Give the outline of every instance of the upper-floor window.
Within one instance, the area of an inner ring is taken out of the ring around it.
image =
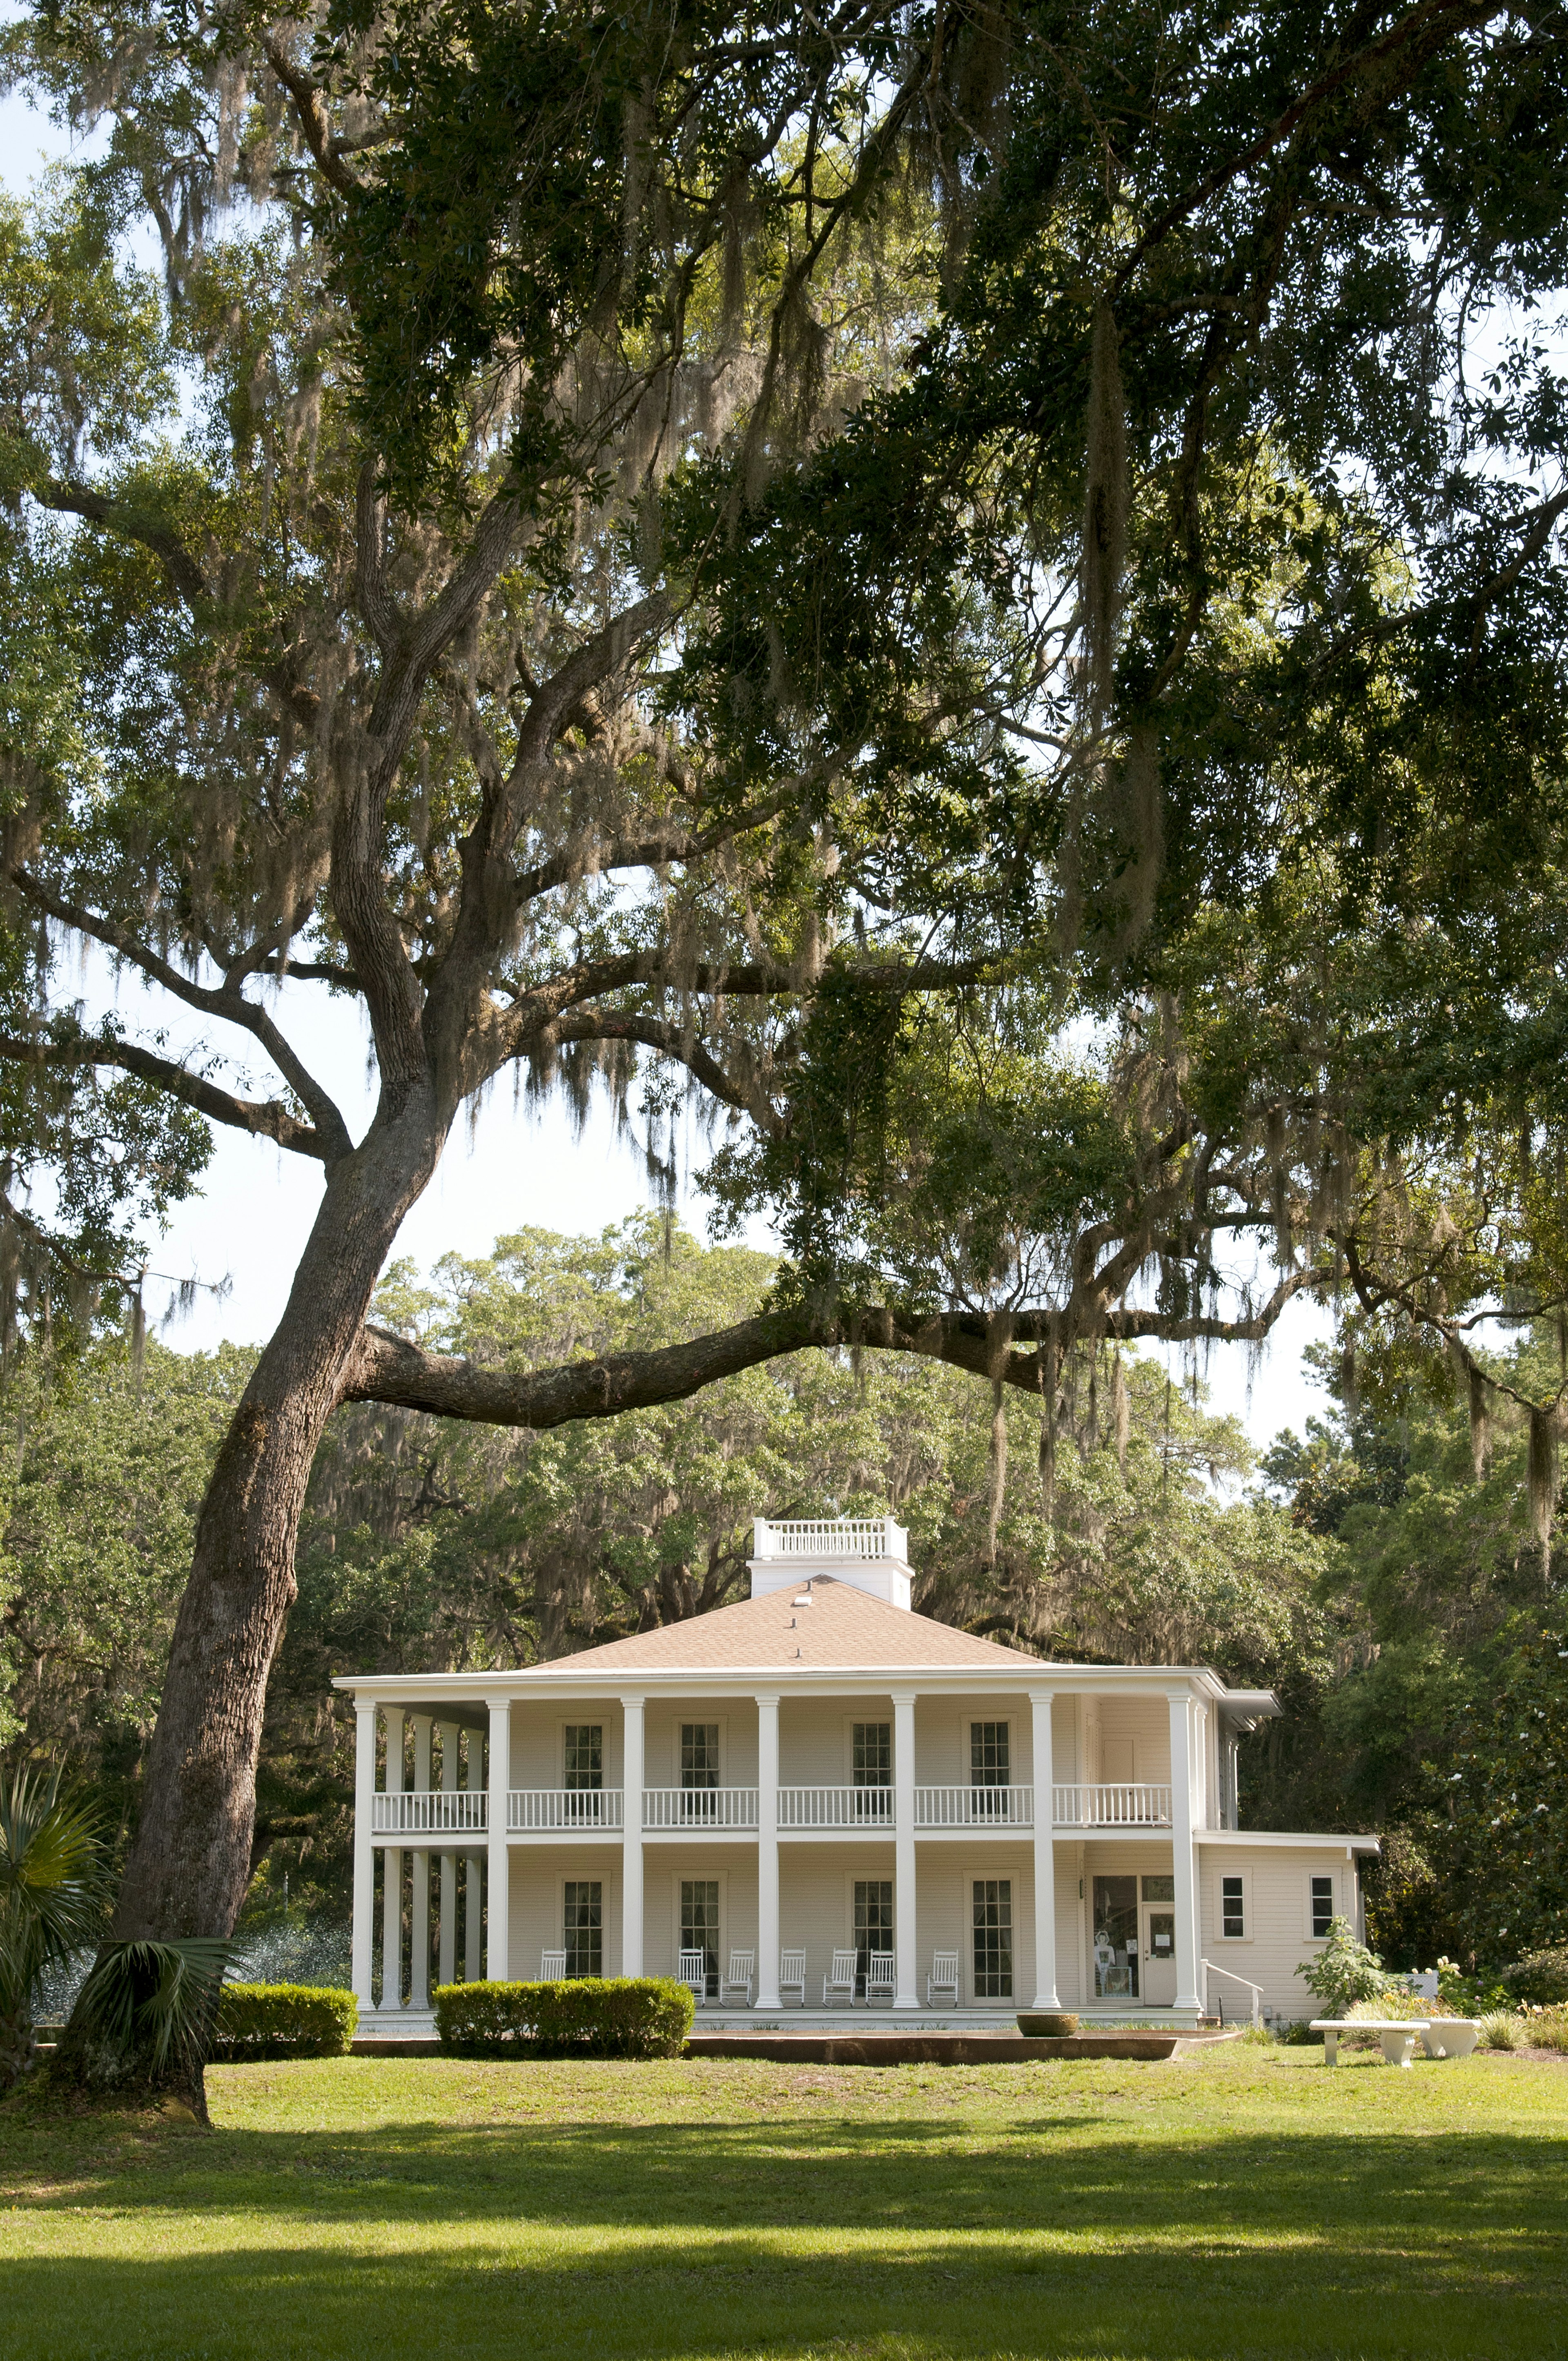
[[[1312,1938],[1323,1938],[1328,1936],[1334,1913],[1334,1880],[1331,1873],[1324,1875],[1311,1875],[1310,1882],[1310,1928]]]
[[[565,1725],[565,1787],[569,1792],[600,1792],[603,1784],[603,1732],[601,1725]]]
[[[1010,1783],[1010,1725],[1005,1721],[976,1721],[970,1723],[970,1779],[972,1787],[1006,1787]]]
[[[892,1726],[886,1722],[854,1722],[852,1726],[852,1784],[857,1788],[884,1788],[892,1785]]]
[[[719,1725],[716,1723],[694,1723],[681,1724],[681,1785],[684,1790],[713,1790],[719,1786]]]

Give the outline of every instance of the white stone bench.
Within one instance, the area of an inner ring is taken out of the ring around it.
[[[1339,2037],[1346,2033],[1366,2033],[1378,2035],[1386,2062],[1407,2069],[1410,2067],[1416,2041],[1429,2031],[1430,2020],[1341,2019],[1310,2021],[1310,2030],[1324,2034],[1325,2065],[1336,2066]]]
[[[1469,2057],[1475,2050],[1480,2030],[1480,2020],[1446,2016],[1432,2020],[1424,2032],[1423,2040],[1428,2056],[1435,2059]]]

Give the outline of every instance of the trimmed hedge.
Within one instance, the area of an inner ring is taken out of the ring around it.
[[[689,1988],[666,1978],[576,1979],[545,1982],[477,1982],[438,1986],[433,1997],[436,2026],[443,2048],[466,2057],[566,2057],[641,2059],[680,2056],[693,2020],[695,2004]]]
[[[357,2023],[357,1999],[352,1992],[336,1988],[231,1983],[223,1987],[213,2057],[225,2062],[344,2055],[349,2051]]]

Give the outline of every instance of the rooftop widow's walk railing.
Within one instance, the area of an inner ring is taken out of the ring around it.
[[[904,1562],[907,1555],[907,1532],[890,1518],[878,1519],[803,1520],[774,1521],[754,1519],[753,1556],[762,1559],[797,1557],[817,1560],[895,1558]]]

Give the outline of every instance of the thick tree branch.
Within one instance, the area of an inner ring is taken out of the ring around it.
[[[327,1164],[335,1159],[318,1133],[280,1102],[249,1102],[224,1090],[176,1062],[132,1043],[105,1037],[79,1037],[72,1040],[0,1035],[0,1060],[46,1069],[114,1068],[155,1082],[173,1096],[215,1121],[255,1136],[272,1138],[280,1147]]]
[[[214,989],[202,986],[148,948],[117,924],[68,901],[29,873],[17,867],[11,872],[12,880],[29,902],[65,927],[99,942],[186,1005],[247,1029],[259,1042],[310,1115],[323,1159],[329,1162],[352,1152],[352,1142],[344,1118],[332,1097],[310,1072],[268,1012],[245,997],[236,983]]]
[[[187,606],[193,606],[209,594],[198,563],[172,527],[157,514],[110,499],[82,485],[51,479],[31,488],[39,504],[56,512],[71,513],[116,532],[141,544],[160,559],[173,586]]]

